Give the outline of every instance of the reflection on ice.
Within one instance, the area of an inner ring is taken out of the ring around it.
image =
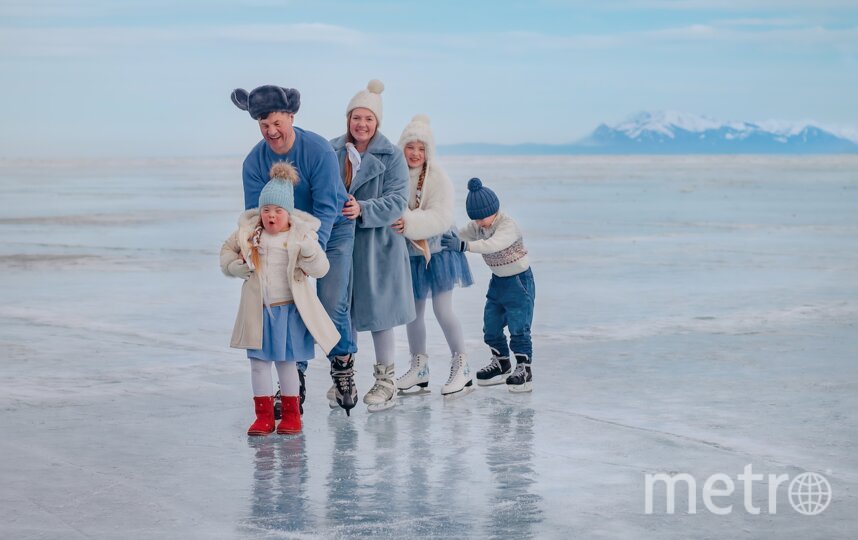
[[[309,474],[304,439],[303,435],[284,437],[248,437],[248,445],[253,449],[255,468],[253,478],[251,516],[241,528],[249,533],[256,534],[273,531],[292,533],[299,533],[308,529],[308,525],[313,522],[306,491]]]
[[[540,532],[542,496],[534,490],[540,479],[534,468],[534,410],[523,401],[520,405],[488,397],[483,411],[464,406],[447,411],[449,402],[430,401],[431,395],[404,398],[393,414],[372,414],[357,422],[338,411],[320,411],[327,416],[321,431],[333,450],[316,456],[306,450],[306,439],[318,436],[319,432],[290,437],[249,438],[254,464],[250,517],[241,521],[240,531],[250,534],[314,532],[324,537],[342,538],[375,536],[388,537],[497,537],[536,538]],[[323,486],[323,501],[313,501],[313,483]],[[435,430],[434,414],[445,418],[440,430]]]
[[[408,422],[404,426],[403,438],[407,441],[403,455],[408,456],[402,475],[408,480],[402,483],[402,493],[403,509],[406,515],[414,516],[409,528],[415,536],[430,537],[435,529],[435,524],[430,511],[435,505],[428,499],[430,492],[429,487],[433,465],[437,459],[435,451],[437,447],[432,439],[430,427],[434,425],[431,406],[422,405],[415,408],[415,412],[407,417]],[[421,399],[421,396],[400,398],[400,402],[416,399]]]
[[[532,485],[538,481],[533,466],[533,424],[535,411],[529,407],[514,407],[490,400],[493,406],[489,413],[489,424],[490,434],[487,441],[486,460],[494,482],[497,487],[493,490],[492,503],[493,512],[485,518],[487,531],[494,537],[535,538],[534,524],[538,524],[542,519],[541,505],[542,497],[538,494],[532,492]]]
[[[358,494],[359,479],[357,469],[358,430],[349,417],[329,413],[327,424],[332,443],[336,451],[329,453],[330,469],[324,484],[326,493],[325,517],[330,529],[342,531],[358,530],[364,519],[360,506],[362,498]]]

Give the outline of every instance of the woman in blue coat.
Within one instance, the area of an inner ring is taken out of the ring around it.
[[[371,331],[376,355],[374,370],[375,383],[363,399],[371,413],[395,406],[396,387],[394,377],[394,327],[411,322],[416,316],[411,280],[410,262],[405,237],[394,232],[391,226],[405,211],[409,194],[409,175],[402,151],[377,130],[382,120],[382,81],[373,80],[352,98],[346,110],[347,133],[331,142],[339,161],[343,178],[349,197],[342,214],[355,221],[356,227],[352,265],[352,324],[355,331]]]

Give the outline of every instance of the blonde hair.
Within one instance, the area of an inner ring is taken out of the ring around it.
[[[260,222],[254,229],[248,239],[248,242],[250,246],[250,256],[254,268],[259,268],[260,264],[260,254],[259,256],[260,239],[263,228],[261,224],[261,216],[259,216]]]

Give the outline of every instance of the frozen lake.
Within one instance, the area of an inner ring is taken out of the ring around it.
[[[502,387],[481,388],[459,399],[443,400],[439,390],[449,372],[446,343],[428,310],[432,394],[403,399],[390,411],[369,415],[361,403],[350,416],[329,409],[324,395],[331,382],[324,359],[310,364],[304,433],[293,437],[247,438],[253,411],[247,362],[242,352],[227,348],[241,282],[221,276],[217,254],[242,208],[240,158],[113,162],[0,162],[0,271],[0,431],[0,538],[629,538],[847,538],[858,528],[858,157],[564,157],[448,158],[444,162],[457,187],[459,225],[464,223],[465,182],[480,176],[524,230],[536,280],[533,394],[513,396]],[[453,296],[464,326],[472,368],[488,360],[481,336],[483,299],[490,274],[479,256],[468,254],[477,284]],[[819,515],[805,516],[792,505],[792,480],[807,471],[825,476],[831,487],[830,505]],[[646,474],[691,475],[697,489],[676,488],[676,513],[668,513],[666,484],[656,485],[651,513],[645,508]],[[361,397],[371,384],[372,344],[367,334],[360,334],[357,383]],[[716,473],[730,477],[735,488],[713,498],[716,512],[705,504],[704,483]],[[398,372],[406,370],[408,352],[404,327],[397,330]],[[738,478],[747,465],[764,477],[749,485]],[[773,475],[786,475],[788,480],[770,490]]]

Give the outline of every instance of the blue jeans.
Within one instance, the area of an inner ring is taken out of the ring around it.
[[[525,354],[532,359],[531,325],[533,317],[535,294],[535,285],[532,272],[530,268],[523,272],[509,277],[500,277],[492,275],[487,293],[484,314],[484,340],[487,345],[499,352],[501,356],[509,356],[510,348],[514,353]],[[509,329],[510,338],[508,346],[504,330],[505,326]]]
[[[352,254],[354,242],[355,222],[350,220],[336,220],[326,247],[326,255],[330,264],[329,272],[323,277],[317,280],[317,294],[322,304],[335,326],[341,337],[339,341],[329,353],[328,357],[340,356],[356,352],[356,342],[351,323],[350,311],[349,282],[352,263]],[[307,362],[298,363],[298,369],[303,372],[307,366]]]

